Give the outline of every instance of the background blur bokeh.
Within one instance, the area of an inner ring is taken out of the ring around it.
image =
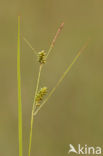
[[[17,16],[21,14],[21,32],[31,43],[34,48],[38,51],[43,49],[48,50],[50,44],[61,22],[64,21],[65,23],[63,30],[57,40],[54,48],[49,57],[48,62],[42,72],[41,82],[40,86],[48,86],[49,90],[54,86],[61,75],[69,64],[70,64],[80,48],[90,36],[91,37],[91,41],[87,49],[83,53],[63,82],[56,91],[55,93],[45,106],[40,112],[36,118],[33,130],[32,151],[30,156],[64,156],[68,155],[68,146],[70,143],[76,146],[80,143],[83,145],[88,144],[88,146],[94,145],[95,146],[103,146],[103,67],[103,0],[38,0],[18,1],[14,0],[5,1],[1,0],[0,11],[0,156],[18,156],[18,130],[17,84],[16,64],[17,50]],[[30,121],[31,112],[34,93],[38,69],[38,64],[34,54],[24,41],[21,38],[21,59],[22,93],[23,115],[23,148],[24,156],[27,156],[29,135]]]

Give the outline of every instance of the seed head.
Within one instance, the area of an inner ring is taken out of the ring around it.
[[[46,60],[46,54],[44,50],[42,50],[42,51],[38,53],[38,59],[39,63],[44,64],[45,64]]]
[[[37,94],[35,99],[36,103],[37,106],[43,99],[43,98],[47,93],[47,87],[42,87],[44,88],[41,88],[39,92]]]

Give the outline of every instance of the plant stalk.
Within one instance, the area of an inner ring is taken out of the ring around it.
[[[34,112],[36,107],[35,106],[35,98],[38,91],[39,86],[40,78],[42,67],[42,65],[40,65],[38,77],[37,82],[35,93],[33,105],[32,109],[31,120],[30,134],[29,147],[29,149],[28,156],[30,156],[31,150],[32,137],[32,133],[34,120]]]

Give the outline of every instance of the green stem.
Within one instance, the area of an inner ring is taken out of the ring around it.
[[[53,46],[51,45],[47,53],[46,58],[48,57],[53,48]]]
[[[17,50],[17,74],[18,88],[18,125],[19,139],[19,156],[22,156],[22,111],[21,96],[21,81],[20,66],[20,16],[18,16],[18,35]]]
[[[30,156],[31,150],[32,136],[32,132],[34,119],[34,112],[36,107],[35,106],[35,98],[38,91],[39,84],[40,80],[41,71],[42,69],[42,65],[40,65],[38,77],[37,82],[35,94],[34,99],[32,111],[31,117],[31,121],[30,134],[29,147],[29,149],[28,156]]]

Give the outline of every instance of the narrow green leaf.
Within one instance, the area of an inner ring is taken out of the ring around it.
[[[21,81],[20,66],[20,16],[18,16],[18,34],[17,49],[17,75],[18,89],[18,126],[19,140],[19,156],[22,156],[22,111],[21,96]]]

